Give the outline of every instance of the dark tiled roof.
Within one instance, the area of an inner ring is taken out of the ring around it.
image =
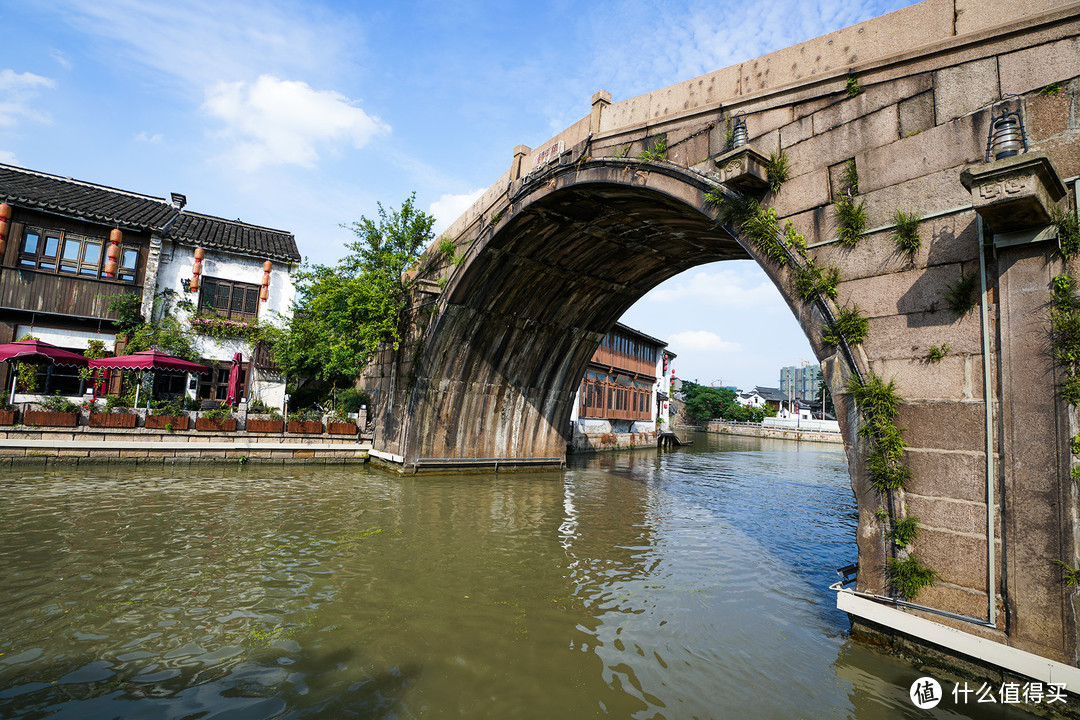
[[[69,215],[104,224],[146,230],[161,228],[175,213],[177,209],[164,199],[146,196],[4,165],[0,165],[0,199],[15,204]]]
[[[785,402],[789,399],[787,395],[782,392],[779,388],[756,386],[754,392],[755,392],[767,401],[778,401]]]
[[[241,254],[297,262],[301,260],[293,234],[180,210],[164,199],[125,191],[6,165],[0,164],[0,200],[19,206],[38,209],[83,219],[92,222],[132,229],[161,232],[165,236],[184,244],[198,245]]]
[[[668,344],[662,340],[653,337],[631,327],[623,324],[621,322],[617,322],[613,330],[618,331],[626,335],[638,338],[646,342],[661,348],[665,348]],[[668,353],[673,357],[675,357],[674,353]]]
[[[169,230],[168,236],[182,244],[214,248],[256,256],[296,262],[302,260],[292,233],[246,224],[238,221],[227,221],[217,218],[193,213],[183,212]]]

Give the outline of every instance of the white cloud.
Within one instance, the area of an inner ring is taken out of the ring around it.
[[[436,222],[433,228],[436,235],[444,231],[474,203],[485,192],[486,188],[480,188],[470,192],[461,194],[444,194],[430,205],[429,213],[435,217]]]
[[[134,136],[134,139],[138,142],[142,142],[154,144],[159,144],[163,142],[164,138],[161,133],[157,133],[151,134],[146,131],[141,131]]]
[[[141,72],[146,80],[158,87],[175,78],[185,91],[196,93],[214,81],[248,79],[263,73],[297,76],[326,73],[344,65],[341,57],[362,41],[362,34],[349,11],[326,12],[320,5],[289,0],[187,0],[182,3],[165,3],[152,0],[53,0],[65,22],[92,36],[92,49],[109,62],[122,67],[125,72]]]
[[[679,352],[730,354],[738,353],[743,350],[742,345],[736,342],[726,341],[713,332],[702,330],[678,332],[670,335],[667,340],[670,347]]]
[[[65,69],[71,69],[73,65],[70,59],[63,51],[53,48],[49,53],[55,62]]]
[[[56,85],[52,79],[27,72],[17,73],[10,69],[2,69],[0,73],[0,127],[15,127],[21,118],[48,124],[51,120],[47,113],[39,112],[31,107],[31,102],[41,89],[51,89]]]
[[[19,165],[18,161],[15,154],[13,152],[4,150],[0,150],[0,162],[9,165]]]
[[[686,273],[666,282],[645,296],[641,302],[672,303],[696,307],[709,306],[713,308],[750,308],[772,312],[786,307],[777,289],[757,266],[731,268],[703,269]]]
[[[389,126],[355,106],[351,100],[336,91],[316,91],[304,82],[284,80],[270,75],[262,75],[254,83],[236,82],[218,82],[207,91],[203,110],[226,124],[220,135],[234,143],[228,158],[242,170],[253,171],[268,165],[298,165],[308,168],[314,167],[319,157],[318,146],[336,147],[344,142],[360,149],[376,135],[389,132]]]

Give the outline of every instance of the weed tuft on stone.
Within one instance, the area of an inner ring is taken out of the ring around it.
[[[894,237],[899,252],[907,254],[912,261],[921,246],[921,240],[918,230],[921,217],[913,213],[907,213],[898,209],[894,213]]]
[[[964,316],[977,305],[976,292],[979,277],[975,272],[962,274],[958,280],[948,286],[943,298],[950,309],[959,316]]]
[[[867,318],[862,315],[857,305],[853,304],[848,307],[841,308],[834,319],[828,325],[822,338],[825,343],[834,346],[839,346],[842,342],[846,342],[850,345],[856,345],[861,344],[868,334],[869,323]]]
[[[913,554],[904,559],[890,559],[887,563],[887,573],[890,586],[895,593],[909,601],[915,599],[922,589],[933,585],[938,577],[936,571],[926,566]]]

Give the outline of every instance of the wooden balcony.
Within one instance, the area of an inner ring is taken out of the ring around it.
[[[106,310],[113,297],[127,294],[135,294],[142,298],[143,286],[15,268],[4,267],[0,276],[0,307],[86,318],[115,320],[119,317],[118,313]]]
[[[634,374],[655,379],[656,369],[655,361],[644,360],[638,357],[626,354],[601,345],[597,349],[592,358],[591,362],[600,365],[624,371],[628,374]]]

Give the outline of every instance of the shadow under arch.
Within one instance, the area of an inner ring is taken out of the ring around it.
[[[421,277],[431,287],[440,273],[450,272],[438,298],[417,304],[417,332],[390,358],[385,355],[361,381],[373,395],[377,422],[375,449],[397,455],[406,470],[442,465],[560,463],[564,460],[571,409],[584,369],[603,337],[630,306],[662,281],[701,264],[734,259],[754,259],[777,287],[805,333],[837,401],[845,375],[853,369],[854,360],[821,341],[828,308],[798,300],[791,287],[790,268],[764,259],[753,245],[716,221],[717,209],[705,196],[718,185],[696,172],[668,164],[644,164],[630,160],[600,159],[557,165],[514,184],[493,221],[457,240],[468,249],[460,266],[438,262],[432,249]],[[837,408],[845,438],[851,439],[842,407]]]

